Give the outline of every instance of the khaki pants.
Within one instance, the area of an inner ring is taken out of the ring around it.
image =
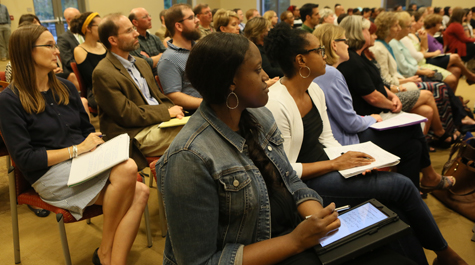
[[[171,127],[162,129],[158,127],[158,124],[156,124],[145,128],[136,135],[135,138],[139,144],[139,148],[145,156],[161,156],[169,146],[172,142],[175,137],[183,126]]]

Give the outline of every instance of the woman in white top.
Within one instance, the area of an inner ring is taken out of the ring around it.
[[[273,114],[284,139],[284,150],[295,171],[307,184],[311,188],[316,190],[324,200],[324,204],[334,201],[336,205],[350,204],[355,205],[369,198],[375,198],[399,209],[408,217],[408,221],[414,229],[424,235],[417,238],[424,247],[434,250],[438,256],[438,260],[448,261],[452,264],[466,264],[447,244],[439,234],[438,229],[427,207],[420,197],[419,193],[409,179],[397,173],[389,172],[374,172],[370,174],[360,175],[347,179],[343,178],[337,171],[371,163],[374,159],[366,154],[359,152],[347,152],[335,159],[329,160],[322,147],[340,146],[332,134],[326,110],[324,94],[318,85],[312,82],[315,77],[325,74],[325,48],[315,36],[303,30],[297,29],[292,30],[284,24],[278,24],[274,30],[270,31],[266,41],[266,51],[270,57],[279,63],[285,76],[269,88],[269,100],[266,106]],[[417,260],[421,264],[425,263],[425,255],[420,256],[420,244],[412,245],[413,241],[404,241],[401,246],[409,257]],[[418,208],[417,212],[412,207]]]
[[[447,54],[441,54],[441,50],[428,51],[429,47],[427,33],[425,29],[423,29],[424,23],[424,19],[421,12],[415,12],[411,19],[412,23],[411,24],[410,33],[405,37],[400,40],[408,49],[413,58],[422,63],[425,59],[427,63],[446,69],[456,76],[462,75],[466,76],[468,82],[475,82],[475,74],[469,71],[457,53]]]

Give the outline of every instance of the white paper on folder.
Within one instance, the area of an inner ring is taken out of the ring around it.
[[[417,124],[428,121],[426,117],[416,114],[403,112],[397,113],[386,113],[381,113],[380,115],[384,121],[375,123],[369,127],[378,130],[385,130],[389,129],[403,127]]]
[[[86,181],[107,170],[120,163],[126,161],[129,157],[129,150],[130,138],[128,134],[124,133],[98,146],[94,151],[85,153],[73,159],[70,172],[69,179],[67,184],[69,187],[81,184]]]
[[[374,168],[382,168],[397,165],[399,162],[400,158],[388,152],[376,145],[370,141],[358,144],[337,147],[323,148],[330,160],[334,159],[349,151],[356,151],[365,153],[373,157],[375,161],[369,165],[351,168],[350,169],[340,170],[339,172],[343,177],[348,178],[362,173],[367,170],[371,170]]]

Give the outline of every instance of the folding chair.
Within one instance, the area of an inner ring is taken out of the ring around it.
[[[90,224],[90,218],[98,216],[102,214],[102,206],[96,205],[88,206],[85,210],[82,219],[77,220],[72,216],[70,212],[64,209],[53,206],[44,202],[34,190],[29,183],[23,176],[19,169],[18,170],[8,157],[7,163],[9,182],[10,205],[12,220],[12,229],[14,249],[15,264],[20,263],[20,248],[19,237],[18,218],[17,205],[26,204],[48,210],[55,213],[58,224],[65,261],[66,265],[72,265],[64,223],[71,223],[87,219],[87,223]],[[145,208],[144,215],[146,227],[148,244],[146,245],[150,248],[153,245],[149,218],[148,203]],[[5,146],[0,146],[0,156],[9,155],[8,151]],[[144,179],[137,173],[137,181],[144,182]]]

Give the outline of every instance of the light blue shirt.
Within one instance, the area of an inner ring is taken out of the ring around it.
[[[135,65],[136,60],[133,56],[129,55],[128,60],[127,60],[116,54],[112,52],[111,52],[121,63],[128,72],[131,77],[139,88],[146,100],[149,105],[159,105],[159,102],[151,95],[149,87],[145,78],[143,78],[141,74],[138,70]]]
[[[344,76],[333,66],[326,65],[326,73],[323,75],[315,78],[313,82],[317,83],[324,93],[327,107],[327,112],[330,122],[334,138],[342,145],[358,144],[360,142],[357,133],[364,131],[377,121],[372,116],[361,116],[356,113],[353,107],[352,97],[350,93]]]
[[[418,69],[418,65],[417,60],[412,57],[409,50],[399,41],[395,39],[392,39],[389,43],[393,51],[395,59],[397,63],[398,72],[405,77],[409,77],[415,75]]]

